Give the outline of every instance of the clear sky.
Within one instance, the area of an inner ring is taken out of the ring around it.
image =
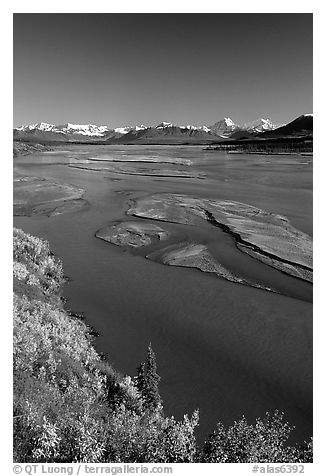
[[[115,127],[124,125],[151,124],[168,121],[178,124],[211,124],[227,115],[239,124],[265,116],[277,123],[287,122],[304,113],[312,113],[312,49],[313,45],[312,14],[115,14],[98,14],[14,14],[14,126],[42,121],[57,124],[69,122],[103,124]]]

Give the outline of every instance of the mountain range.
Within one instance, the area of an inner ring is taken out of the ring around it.
[[[223,140],[257,138],[282,137],[312,135],[313,125],[313,114],[304,114],[288,124],[274,124],[268,119],[263,118],[240,125],[235,124],[231,118],[227,117],[209,126],[199,126],[191,125],[181,126],[166,122],[162,122],[156,126],[126,126],[113,128],[103,125],[99,126],[91,124],[71,124],[55,125],[43,122],[14,128],[13,135],[15,140],[24,140],[32,142],[91,142],[132,144],[133,143],[150,144],[167,143],[179,144],[192,143],[209,143]]]

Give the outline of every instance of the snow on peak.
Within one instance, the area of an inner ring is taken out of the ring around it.
[[[236,125],[235,124],[231,118],[230,117],[226,117],[223,119],[225,123],[228,127],[232,127]]]
[[[128,126],[118,127],[113,130],[116,132],[122,134],[126,134],[129,132],[134,130],[135,131],[143,130],[147,129],[147,126],[145,126],[142,124],[139,126],[137,125],[133,127],[132,126]]]
[[[38,123],[34,125],[33,124],[33,128],[41,130],[52,130],[53,127],[55,127],[51,124],[45,122],[41,122],[39,123]]]
[[[157,127],[156,125],[156,129],[161,129],[171,127],[173,127],[173,124],[169,122],[163,122],[165,121],[161,122]]]
[[[182,129],[194,130],[198,130],[198,127],[193,125],[190,125],[184,126],[183,125],[179,127]]]
[[[257,120],[246,123],[243,125],[243,129],[250,131],[259,132],[267,131],[268,130],[273,130],[280,126],[275,124],[274,124],[267,118],[268,119],[262,118],[257,119]]]
[[[32,131],[43,131],[64,134],[77,135],[81,135],[93,137],[102,137],[111,130],[108,126],[102,125],[98,126],[93,124],[78,124],[68,123],[56,125],[51,124],[44,122],[39,122],[39,123],[28,125],[23,125],[14,129],[14,130],[27,132]],[[137,131],[146,129],[147,127],[142,124],[134,127],[129,126],[119,127],[115,128],[114,131],[123,134],[125,134],[132,130],[136,130]]]
[[[132,130],[132,127],[128,126],[122,126],[124,127],[120,127],[114,128],[114,131],[120,134],[126,134]]]
[[[222,135],[226,133],[229,134],[231,133],[239,127],[234,122],[230,117],[225,117],[221,120],[216,122],[211,126],[209,126],[210,131],[215,134],[220,135]]]
[[[210,129],[204,125],[200,126],[190,125],[186,125],[188,126],[179,126],[183,129],[194,130],[200,130],[206,132],[210,132]]]
[[[37,123],[28,125],[24,125],[16,128],[16,130],[27,131],[37,130],[46,131],[51,131],[55,126],[52,124],[51,124],[44,122],[41,122]]]
[[[76,124],[68,123],[59,125],[55,125],[43,122],[38,123],[24,126],[17,127],[16,130],[25,131],[30,131],[34,130],[50,132],[65,134],[79,134],[87,136],[101,136],[110,130],[107,126],[99,126],[91,124]]]
[[[66,133],[75,134],[79,134],[89,136],[101,136],[110,130],[107,126],[99,126],[92,124],[77,124],[67,123],[67,124],[55,126],[57,130]]]
[[[146,126],[142,124],[134,126],[123,126],[112,129],[105,125],[83,124],[78,124],[68,123],[59,125],[55,125],[45,122],[39,122],[34,124],[18,126],[15,130],[25,132],[35,133],[35,131],[56,133],[63,135],[71,135],[76,136],[80,135],[92,137],[105,137],[109,131],[113,130],[117,133],[124,135],[131,131],[141,131],[155,126]],[[211,126],[199,126],[190,124],[183,126],[178,126],[182,129],[195,130],[227,137],[235,131],[239,129],[244,129],[256,133],[273,130],[284,124],[274,124],[269,118],[260,118],[254,121],[248,122],[241,126],[237,125],[230,117],[225,117],[221,120],[216,122]],[[164,121],[157,125],[156,129],[163,129],[177,127],[173,123]],[[313,117],[312,113],[302,114],[302,117]]]

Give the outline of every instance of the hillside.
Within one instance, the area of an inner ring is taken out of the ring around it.
[[[109,362],[99,355],[93,346],[92,332],[82,320],[64,309],[61,293],[64,282],[62,263],[52,254],[48,243],[14,228],[14,262],[13,266],[14,282],[14,336],[13,340],[14,358],[14,461],[39,463],[44,462],[136,462],[140,463],[153,462],[171,463],[176,462],[312,462],[312,443],[298,447],[287,447],[286,442],[292,429],[278,411],[249,425],[244,417],[227,428],[219,421],[201,448],[196,441],[195,429],[198,424],[198,411],[189,418],[186,414],[181,421],[165,416],[158,387],[160,378],[157,372],[155,354],[149,344],[146,362],[139,365],[136,377],[122,376],[112,368]]]

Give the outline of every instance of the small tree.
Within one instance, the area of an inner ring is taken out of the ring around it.
[[[159,391],[158,385],[160,380],[160,377],[157,372],[156,357],[154,352],[150,343],[148,347],[146,363],[141,363],[138,369],[138,373],[136,379],[137,388],[141,393],[144,399],[145,407],[152,411],[162,408],[162,400],[160,396]]]
[[[156,357],[150,343],[147,350],[146,371],[145,386],[146,400],[149,408],[153,410],[159,407],[162,403],[160,395],[158,386],[160,379],[160,377],[157,372]]]

